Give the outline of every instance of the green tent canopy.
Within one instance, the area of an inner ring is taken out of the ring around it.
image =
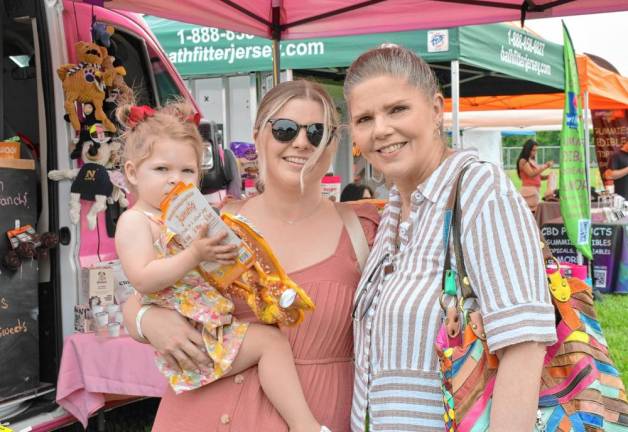
[[[285,69],[310,69],[322,75],[331,74],[322,68],[345,68],[361,53],[382,43],[392,43],[404,46],[414,51],[430,63],[437,74],[446,96],[450,97],[451,62],[459,61],[460,97],[514,94],[546,93],[564,89],[562,46],[541,39],[536,36],[507,23],[444,29],[401,32],[342,37],[285,41],[281,42],[281,67]],[[183,77],[190,78],[272,70],[272,42],[267,39],[226,30],[181,23],[154,17],[145,18],[162,46]]]

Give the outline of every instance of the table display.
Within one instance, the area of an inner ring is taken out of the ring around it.
[[[154,362],[154,349],[150,345],[137,342],[128,336],[112,337],[100,336],[95,333],[76,333],[66,338],[64,345],[57,385],[56,402],[80,421],[86,428],[89,416],[104,407],[108,395],[117,395],[161,397],[167,386],[167,380],[158,370]]]
[[[593,262],[592,269],[593,275],[593,288],[606,293],[618,291],[617,280],[618,270],[623,267],[619,264],[624,259],[628,260],[628,249],[623,247],[627,240],[624,234],[627,225],[619,223],[599,224],[593,223],[592,228],[592,240]],[[554,255],[560,262],[577,263],[577,253],[575,248],[568,239],[565,227],[562,223],[548,223],[543,225],[541,231]],[[625,284],[625,291],[628,292],[628,279]],[[628,261],[626,267],[628,271]]]

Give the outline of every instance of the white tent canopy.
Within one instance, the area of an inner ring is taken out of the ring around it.
[[[538,110],[533,110],[484,111],[466,111],[460,112],[458,117],[460,129],[464,130],[472,128],[488,128],[496,130],[510,130],[515,129],[538,130],[561,130],[563,111],[558,109]],[[445,113],[444,126],[448,129],[452,129],[452,112]]]

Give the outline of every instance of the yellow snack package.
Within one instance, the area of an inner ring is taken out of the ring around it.
[[[307,294],[293,281],[288,277],[265,240],[244,217],[228,214],[218,215],[195,186],[178,183],[161,203],[162,219],[168,228],[174,233],[176,241],[183,247],[187,247],[197,238],[199,227],[207,224],[209,236],[222,231],[228,232],[226,243],[239,245],[238,256],[235,263],[230,265],[221,265],[217,263],[202,262],[199,269],[207,281],[226,296],[243,298],[259,319],[266,323],[290,326],[300,323],[304,317],[304,311],[314,310],[314,304]]]

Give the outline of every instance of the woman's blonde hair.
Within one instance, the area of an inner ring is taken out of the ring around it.
[[[403,47],[391,44],[386,44],[379,47],[366,51],[355,60],[348,69],[343,88],[345,100],[349,103],[349,98],[354,87],[369,79],[386,75],[404,79],[411,85],[423,92],[426,97],[430,99],[440,92],[437,78],[427,63],[413,52]]]
[[[331,142],[338,127],[339,121],[335,103],[327,92],[320,84],[306,80],[295,80],[281,83],[271,89],[262,99],[259,105],[254,125],[254,130],[258,139],[263,129],[273,117],[277,113],[291,100],[310,100],[318,103],[322,106],[324,115],[324,132],[320,144],[301,170],[301,189],[304,189],[304,175],[312,169],[319,160],[326,147],[325,143]],[[263,182],[266,176],[265,149],[258,148],[260,155],[260,179],[258,183],[258,189],[263,190]]]
[[[197,167],[200,178],[204,152],[204,145],[195,120],[196,111],[190,103],[183,101],[173,101],[159,109],[148,113],[140,120],[132,118],[131,111],[132,105],[127,104],[118,106],[116,114],[118,120],[125,130],[121,137],[124,144],[122,152],[122,166],[128,161],[138,165],[152,154],[153,147],[158,140],[166,138],[176,141],[189,143],[193,148],[197,157]]]

